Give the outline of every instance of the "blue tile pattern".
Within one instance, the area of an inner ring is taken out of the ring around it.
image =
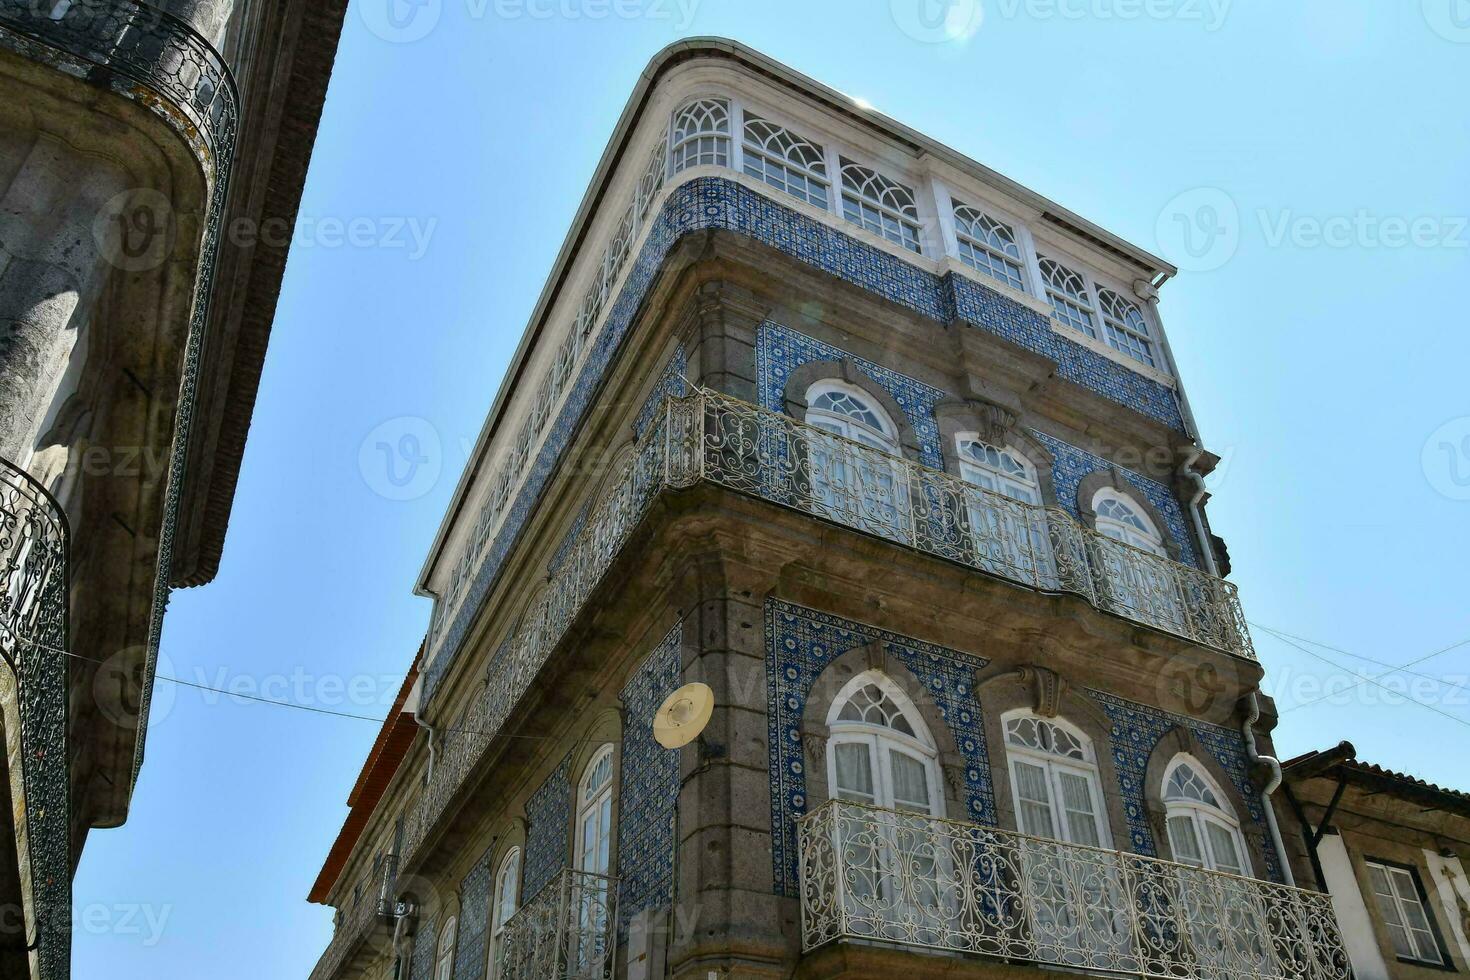
[[[548,575],[555,575],[561,568],[575,544],[583,529],[589,514],[596,500],[594,496],[589,496],[582,506],[548,564]]]
[[[658,643],[623,688],[624,726],[620,764],[618,853],[620,942],[626,939],[628,926],[634,916],[645,909],[666,907],[672,904],[676,808],[679,792],[679,752],[661,747],[652,736],[653,713],[680,684],[683,623],[679,623]]]
[[[1158,847],[1146,818],[1145,801],[1147,790],[1145,776],[1150,757],[1160,740],[1177,726],[1187,728],[1227,773],[1245,802],[1248,817],[1270,838],[1259,797],[1260,789],[1250,777],[1250,763],[1243,735],[1238,731],[1129,701],[1090,689],[1088,694],[1099,703],[1111,721],[1111,745],[1125,811],[1129,822],[1129,836],[1134,852],[1159,857]],[[1283,880],[1277,856],[1269,845],[1261,854],[1270,878],[1278,882]]]
[[[768,320],[758,327],[756,353],[758,397],[762,408],[785,414],[785,387],[791,372],[810,362],[847,360],[872,381],[890,394],[903,411],[919,442],[919,462],[934,468],[943,468],[943,460],[938,426],[934,413],[934,405],[945,397],[945,392],[924,383]]]
[[[492,856],[489,849],[463,879],[460,888],[460,912],[456,940],[453,980],[482,980],[486,963],[486,948],[490,895],[492,873],[490,864]]]
[[[1053,456],[1053,482],[1059,505],[1074,516],[1078,516],[1078,490],[1082,479],[1096,471],[1111,471],[1113,464],[1101,457],[1072,446],[1044,433],[1032,430],[1033,434]],[[1168,486],[1120,467],[1123,476],[1164,518],[1169,533],[1178,546],[1181,562],[1197,568],[1202,567],[1180,503]]]
[[[622,343],[644,298],[679,238],[702,229],[717,228],[743,233],[798,260],[911,309],[943,325],[958,317],[975,328],[991,331],[1058,361],[1060,375],[1183,432],[1184,427],[1173,391],[1054,332],[1046,318],[988,288],[952,274],[940,278],[837,229],[831,228],[731,180],[706,176],[672,188],[585,359],[501,523],[500,529],[477,562],[464,596],[447,623],[435,622],[437,653],[424,672],[423,698],[429,702],[464,640],[472,622],[594,398],[607,369]]]
[[[438,939],[437,930],[437,916],[431,916],[419,924],[415,937],[409,965],[410,980],[431,980],[434,964],[434,954]]]
[[[535,895],[568,864],[568,850],[571,831],[571,787],[569,778],[571,759],[569,754],[529,799],[526,805],[527,826],[522,885],[523,904]]]
[[[774,889],[777,894],[797,895],[797,880],[794,820],[808,810],[800,725],[807,698],[816,679],[831,662],[849,650],[881,641],[884,651],[906,667],[926,689],[949,728],[966,764],[965,781],[969,819],[988,825],[996,824],[992,779],[980,707],[975,692],[975,676],[987,660],[769,597],[765,606],[767,657],[767,695]]]
[[[686,381],[687,367],[687,355],[682,343],[675,348],[666,367],[639,412],[634,423],[634,430],[637,437],[641,438],[666,398],[688,395],[688,386]]]

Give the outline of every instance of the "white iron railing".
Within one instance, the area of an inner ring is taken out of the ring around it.
[[[798,822],[803,951],[844,940],[896,944],[1137,977],[1177,980],[1347,980],[1350,968],[1328,895],[1136,855],[1039,839],[994,828],[831,800]]]
[[[546,885],[506,922],[495,947],[498,980],[604,980],[612,976],[617,889],[616,879],[568,868]]]
[[[559,572],[527,607],[489,668],[489,682],[437,745],[432,776],[405,826],[404,864],[412,865],[422,845],[610,567],[658,493],[706,481],[891,540],[1039,591],[1075,593],[1102,609],[1236,655],[1255,657],[1234,586],[1197,570],[1115,542],[1085,528],[1061,509],[1035,506],[968,484],[946,473],[869,448],[717,392],[706,390],[668,401],[588,515]]]

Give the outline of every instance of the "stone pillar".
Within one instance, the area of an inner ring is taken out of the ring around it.
[[[185,21],[214,46],[219,49],[236,0],[154,0],[154,5]]]

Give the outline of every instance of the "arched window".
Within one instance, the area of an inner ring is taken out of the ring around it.
[[[966,481],[1026,503],[1040,504],[1041,496],[1035,468],[1023,454],[1009,447],[1000,448],[983,441],[974,433],[962,433],[957,436],[957,445],[961,474]]]
[[[873,170],[848,160],[840,157],[843,216],[849,221],[913,252],[920,252],[919,219],[915,195],[912,189]]]
[[[1111,846],[1092,742],[1081,730],[1060,719],[1044,719],[1024,710],[1003,715],[1008,759],[1017,818],[1020,832],[1042,838],[1093,846]]]
[[[776,188],[825,210],[828,206],[828,175],[823,149],[818,145],[748,111],[744,115],[743,167],[746,173]]]
[[[1111,290],[1101,287],[1098,292],[1106,341],[1112,347],[1149,366],[1155,366],[1152,342],[1147,324],[1137,306]]]
[[[1097,531],[1107,537],[1162,557],[1168,557],[1162,536],[1137,502],[1111,488],[1104,487],[1095,494],[1092,503]]]
[[[1245,849],[1239,825],[1221,790],[1198,761],[1187,755],[1180,755],[1171,762],[1164,776],[1162,794],[1165,805],[1167,832],[1174,861],[1188,865],[1237,874],[1246,874]]]
[[[955,201],[953,209],[959,257],[966,265],[1014,288],[1024,290],[1024,281],[1021,270],[1022,254],[1013,228],[974,207]]]
[[[895,455],[899,455],[896,427],[881,407],[862,389],[840,381],[829,380],[818,382],[809,389],[806,395],[808,404],[806,423]]]
[[[832,797],[933,816],[943,815],[943,798],[939,788],[937,755],[934,740],[912,702],[882,671],[869,670],[850,680],[834,699],[827,721],[831,735],[827,756],[829,785]]]
[[[436,952],[435,980],[452,980],[453,973],[457,920],[455,917],[449,917],[440,931]]]
[[[521,847],[513,847],[502,857],[494,878],[490,916],[490,940],[488,976],[493,979],[498,974],[500,939],[506,924],[516,911],[521,862]]]
[[[1050,258],[1039,257],[1039,266],[1046,289],[1047,297],[1059,319],[1064,323],[1093,338],[1097,337],[1095,314],[1088,286],[1083,276]]]
[[[613,745],[606,745],[600,748],[586,768],[578,790],[576,824],[576,853],[575,866],[578,870],[607,876],[610,866],[611,809],[612,798]]]
[[[729,166],[730,149],[730,111],[728,102],[723,99],[702,99],[690,103],[675,113],[672,123],[672,169],[674,173],[699,165]]]

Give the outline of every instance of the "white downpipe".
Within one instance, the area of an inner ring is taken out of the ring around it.
[[[1261,755],[1257,749],[1254,726],[1260,715],[1260,706],[1257,691],[1253,689],[1248,698],[1248,716],[1241,728],[1249,757],[1253,763],[1263,763],[1270,769],[1271,775],[1260,796],[1269,832],[1286,884],[1295,886],[1295,881],[1281,835],[1275,812],[1270,797],[1281,784],[1284,778],[1279,760],[1272,756]],[[1207,491],[1203,479],[1193,466],[1203,451],[1197,447],[1192,447],[1180,468],[1181,475],[1195,485],[1195,491],[1188,503],[1188,509],[1197,537],[1207,571],[1218,578],[1219,574],[1212,547],[1204,528],[1199,505]]]

